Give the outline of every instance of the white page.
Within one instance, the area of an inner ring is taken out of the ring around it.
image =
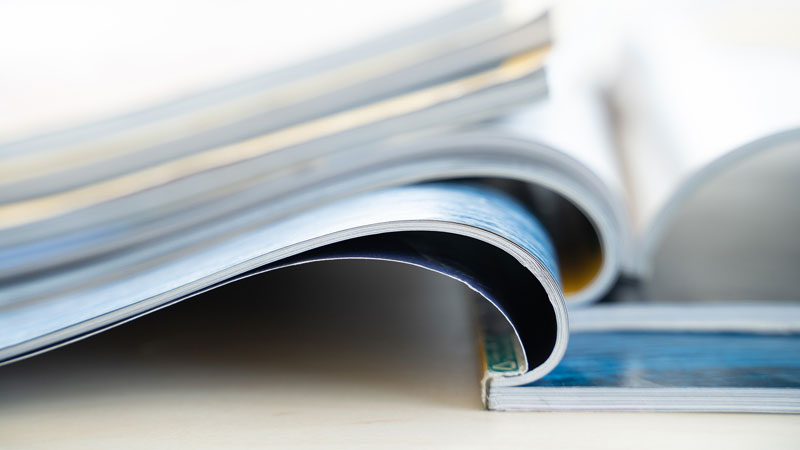
[[[619,143],[633,201],[634,224],[640,247],[640,267],[645,269],[673,215],[680,210],[682,201],[713,175],[752,153],[775,147],[792,136],[772,139],[774,135],[800,127],[800,36],[796,31],[800,21],[800,8],[773,2],[749,4],[671,2],[661,5],[649,5],[634,12],[617,80],[613,90],[619,116]]]

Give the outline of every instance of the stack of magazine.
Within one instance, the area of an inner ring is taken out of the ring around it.
[[[700,305],[597,301],[622,296],[619,287],[648,277],[667,226],[700,185],[756,153],[800,151],[800,61],[783,61],[764,85],[753,85],[756,74],[727,71],[711,85],[731,97],[725,106],[716,95],[700,96],[687,111],[683,86],[670,85],[660,66],[687,61],[652,61],[650,83],[629,84],[631,94],[612,111],[596,90],[567,83],[569,63],[559,65],[547,11],[532,5],[486,1],[326,57],[117,117],[0,143],[0,363],[11,363],[69,343],[239,279],[292,265],[347,258],[385,260],[414,265],[461,281],[483,298],[480,315],[484,403],[491,410],[676,410],[800,412],[800,307],[792,302]],[[705,101],[728,116],[699,125]],[[760,91],[737,102],[743,87]],[[650,125],[654,116],[665,126],[655,131]]]

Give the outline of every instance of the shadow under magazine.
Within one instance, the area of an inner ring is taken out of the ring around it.
[[[43,402],[82,402],[94,398],[169,394],[178,391],[190,394],[188,398],[201,398],[204,392],[215,391],[239,396],[253,390],[261,394],[252,401],[270,401],[274,399],[294,404],[346,402],[353,398],[398,398],[418,404],[434,404],[463,409],[480,409],[478,370],[471,299],[467,289],[452,279],[420,269],[395,263],[368,261],[342,261],[317,263],[279,270],[227,285],[65,347],[0,368],[0,409],[12,409]]]

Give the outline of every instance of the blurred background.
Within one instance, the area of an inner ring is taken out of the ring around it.
[[[225,443],[218,432],[245,429],[242,444],[285,443],[303,432],[309,444],[334,431],[359,432],[369,424],[402,443],[420,443],[410,426],[420,427],[446,447],[452,419],[474,425],[463,432],[484,447],[480,439],[512,437],[519,444],[563,444],[548,431],[567,422],[623,446],[637,443],[635,428],[643,416],[538,415],[536,424],[513,415],[499,419],[473,415],[480,407],[470,294],[454,281],[424,271],[387,263],[337,262],[289,269],[239,282],[71,346],[3,369],[0,373],[0,443],[21,444],[44,436],[43,447],[72,435],[69,445],[88,449],[117,443],[120,436]],[[316,57],[441,14],[466,2],[461,0],[386,2],[139,1],[135,2],[0,1],[0,141],[17,139],[46,130],[68,127],[152,105]],[[800,15],[800,3],[791,1],[707,1],[698,2],[570,1],[540,4],[552,10],[554,44],[548,73],[553,101],[589,91],[607,103],[610,138],[635,165],[649,151],[668,155],[658,164],[693,160],[695,147],[731,148],[775,126],[800,126]],[[740,159],[699,187],[676,209],[653,245],[651,270],[632,293],[613,292],[606,301],[632,297],[654,301],[797,300],[800,293],[800,140]],[[790,417],[662,416],[663,431],[651,430],[651,437],[675,435],[668,429],[722,434],[745,425],[760,429],[759,438],[736,443],[741,449],[797,437],[780,428]],[[286,431],[304,413],[308,426]],[[633,185],[648,186],[658,180],[627,180]],[[650,220],[648,211],[632,211],[632,215]],[[182,435],[175,424],[192,431]]]

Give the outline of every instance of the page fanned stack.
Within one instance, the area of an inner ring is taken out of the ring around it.
[[[662,67],[666,60],[653,57],[654,76],[622,89],[611,115],[607,97],[570,82],[569,61],[556,51],[549,13],[539,4],[491,1],[466,6],[436,19],[315,60],[124,115],[0,143],[0,363],[7,364],[62,346],[236,280],[289,266],[338,259],[386,260],[436,272],[466,284],[478,300],[483,403],[492,410],[624,410],[800,412],[800,303],[755,302],[702,305],[650,302],[608,303],[608,299],[632,295],[625,287],[650,276],[670,225],[702,186],[753,155],[785,153],[800,165],[800,93],[793,85],[800,76],[800,58],[780,61],[781,78],[764,88],[764,96],[745,99],[719,129],[686,123],[684,98]],[[724,75],[721,92],[738,92],[754,78]],[[653,130],[642,117],[662,117],[665,129]],[[671,144],[685,151],[663,150]]]

